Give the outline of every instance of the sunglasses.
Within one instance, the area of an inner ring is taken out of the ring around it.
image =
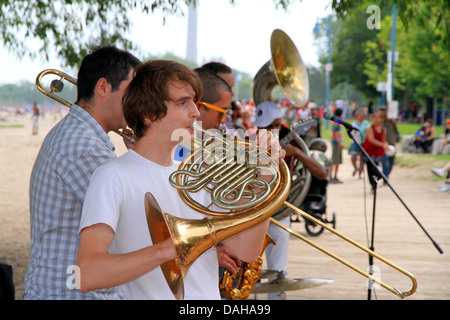
[[[221,121],[225,119],[226,116],[229,111],[229,109],[222,108],[205,102],[200,102],[198,103],[208,108],[209,109],[217,111],[223,114],[221,116]]]

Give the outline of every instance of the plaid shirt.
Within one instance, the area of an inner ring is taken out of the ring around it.
[[[78,232],[83,202],[90,178],[96,169],[107,161],[116,157],[113,144],[98,122],[79,106],[73,105],[70,109],[70,113],[52,129],[44,140],[32,170],[30,184],[31,251],[28,272],[25,277],[25,286],[24,299],[112,299],[117,297],[112,294],[113,289],[84,293],[75,288],[74,271],[78,250],[79,241]]]

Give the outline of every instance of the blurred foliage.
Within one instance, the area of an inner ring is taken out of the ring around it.
[[[373,5],[373,1],[333,1],[332,6],[335,12],[332,24],[332,45],[331,60],[333,67],[331,74],[331,86],[334,87],[340,84],[349,83],[365,96],[376,98],[382,94],[376,90],[378,82],[386,82],[388,69],[387,55],[391,48],[392,25],[393,21],[392,13],[394,3],[397,9],[395,50],[399,53],[399,59],[395,62],[394,77],[394,99],[404,104],[403,108],[409,108],[410,101],[416,101],[420,104],[426,104],[427,112],[430,112],[430,101],[435,99],[437,107],[446,108],[450,91],[450,49],[449,44],[450,0],[421,0],[413,2],[400,0],[394,1],[377,1],[380,15],[380,28],[369,28],[368,22],[371,14],[369,7]],[[327,53],[324,49],[327,39],[327,35],[323,31],[326,27],[326,21],[320,21],[320,28],[321,32],[316,34],[321,54],[321,62],[325,66]]]
[[[130,21],[128,17],[130,9],[137,9],[148,15],[160,10],[164,16],[179,14],[183,16],[191,2],[195,4],[197,0],[76,0],[15,0],[11,1],[0,0],[0,40],[8,50],[20,57],[29,56],[34,59],[39,56],[48,61],[50,54],[55,53],[61,60],[63,65],[69,67],[78,67],[82,59],[93,47],[105,44],[113,44],[125,50],[130,50],[137,56],[143,56],[138,46],[125,37],[130,27]],[[275,7],[286,10],[294,0],[273,0]],[[231,6],[236,0],[229,0]],[[37,51],[33,48],[38,45]]]

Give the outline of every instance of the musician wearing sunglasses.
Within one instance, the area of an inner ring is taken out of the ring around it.
[[[286,273],[289,245],[289,234],[277,226],[270,224],[268,232],[271,237],[275,241],[276,245],[269,245],[266,249],[267,269],[278,271],[278,277],[284,277]],[[278,133],[280,139],[284,138],[291,130],[283,124],[283,113],[274,102],[263,102],[258,105],[255,111],[256,117],[254,125],[258,127],[258,130],[263,129],[270,130]],[[292,141],[284,147],[286,154],[285,162],[289,163],[290,157],[294,157],[310,170],[311,174],[321,180],[327,179],[327,173],[324,167],[313,158],[304,153],[296,142]],[[290,215],[285,218],[279,221],[285,225],[290,228]],[[268,299],[280,299],[279,293],[272,293],[268,294]]]
[[[200,114],[197,120],[201,123],[203,130],[218,129],[221,124],[225,123],[227,114],[231,109],[232,91],[229,85],[224,80],[211,70],[206,68],[196,68],[195,71],[201,80],[203,88],[203,95],[200,102],[197,104]]]
[[[190,135],[194,133],[193,123],[201,116],[198,107],[202,91],[202,84],[197,74],[185,66],[176,62],[163,60],[154,60],[142,64],[137,68],[133,78],[124,95],[123,106],[125,119],[137,137],[134,149],[100,167],[92,178],[87,193],[80,225],[80,244],[77,263],[80,269],[79,280],[82,292],[103,288],[111,288],[121,285],[121,289],[116,291],[118,298],[122,292],[126,299],[174,299],[174,295],[169,287],[159,266],[174,259],[176,255],[171,237],[159,243],[153,243],[147,223],[145,201],[147,193],[151,193],[162,211],[177,217],[200,220],[205,218],[182,201],[176,189],[169,184],[169,175],[178,169],[179,163],[174,161],[172,152],[177,144],[172,135],[175,130],[184,130]],[[216,248],[212,247],[195,260],[183,280],[185,299],[220,299],[218,284],[218,261]],[[223,241],[241,260],[252,261],[257,258],[262,247],[268,224],[268,219]],[[210,194],[201,189],[195,196],[198,201],[207,207],[211,204]],[[218,119],[220,112],[211,108],[208,112],[214,112]]]

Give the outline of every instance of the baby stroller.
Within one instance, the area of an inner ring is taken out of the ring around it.
[[[328,221],[326,210],[326,200],[327,198],[326,193],[328,181],[318,179],[311,175],[311,182],[310,187],[304,200],[300,205],[300,209],[306,212],[322,222],[332,224],[332,227],[335,228],[336,222],[336,215],[334,211],[332,214],[332,219]],[[308,143],[310,152],[310,156],[315,158],[318,162],[324,166],[328,174],[329,165],[329,161],[325,154],[327,147],[325,140],[321,138],[314,138]],[[305,228],[308,234],[312,236],[318,236],[324,231],[323,227],[305,218]],[[300,215],[294,212],[291,216],[291,222],[300,222]]]

